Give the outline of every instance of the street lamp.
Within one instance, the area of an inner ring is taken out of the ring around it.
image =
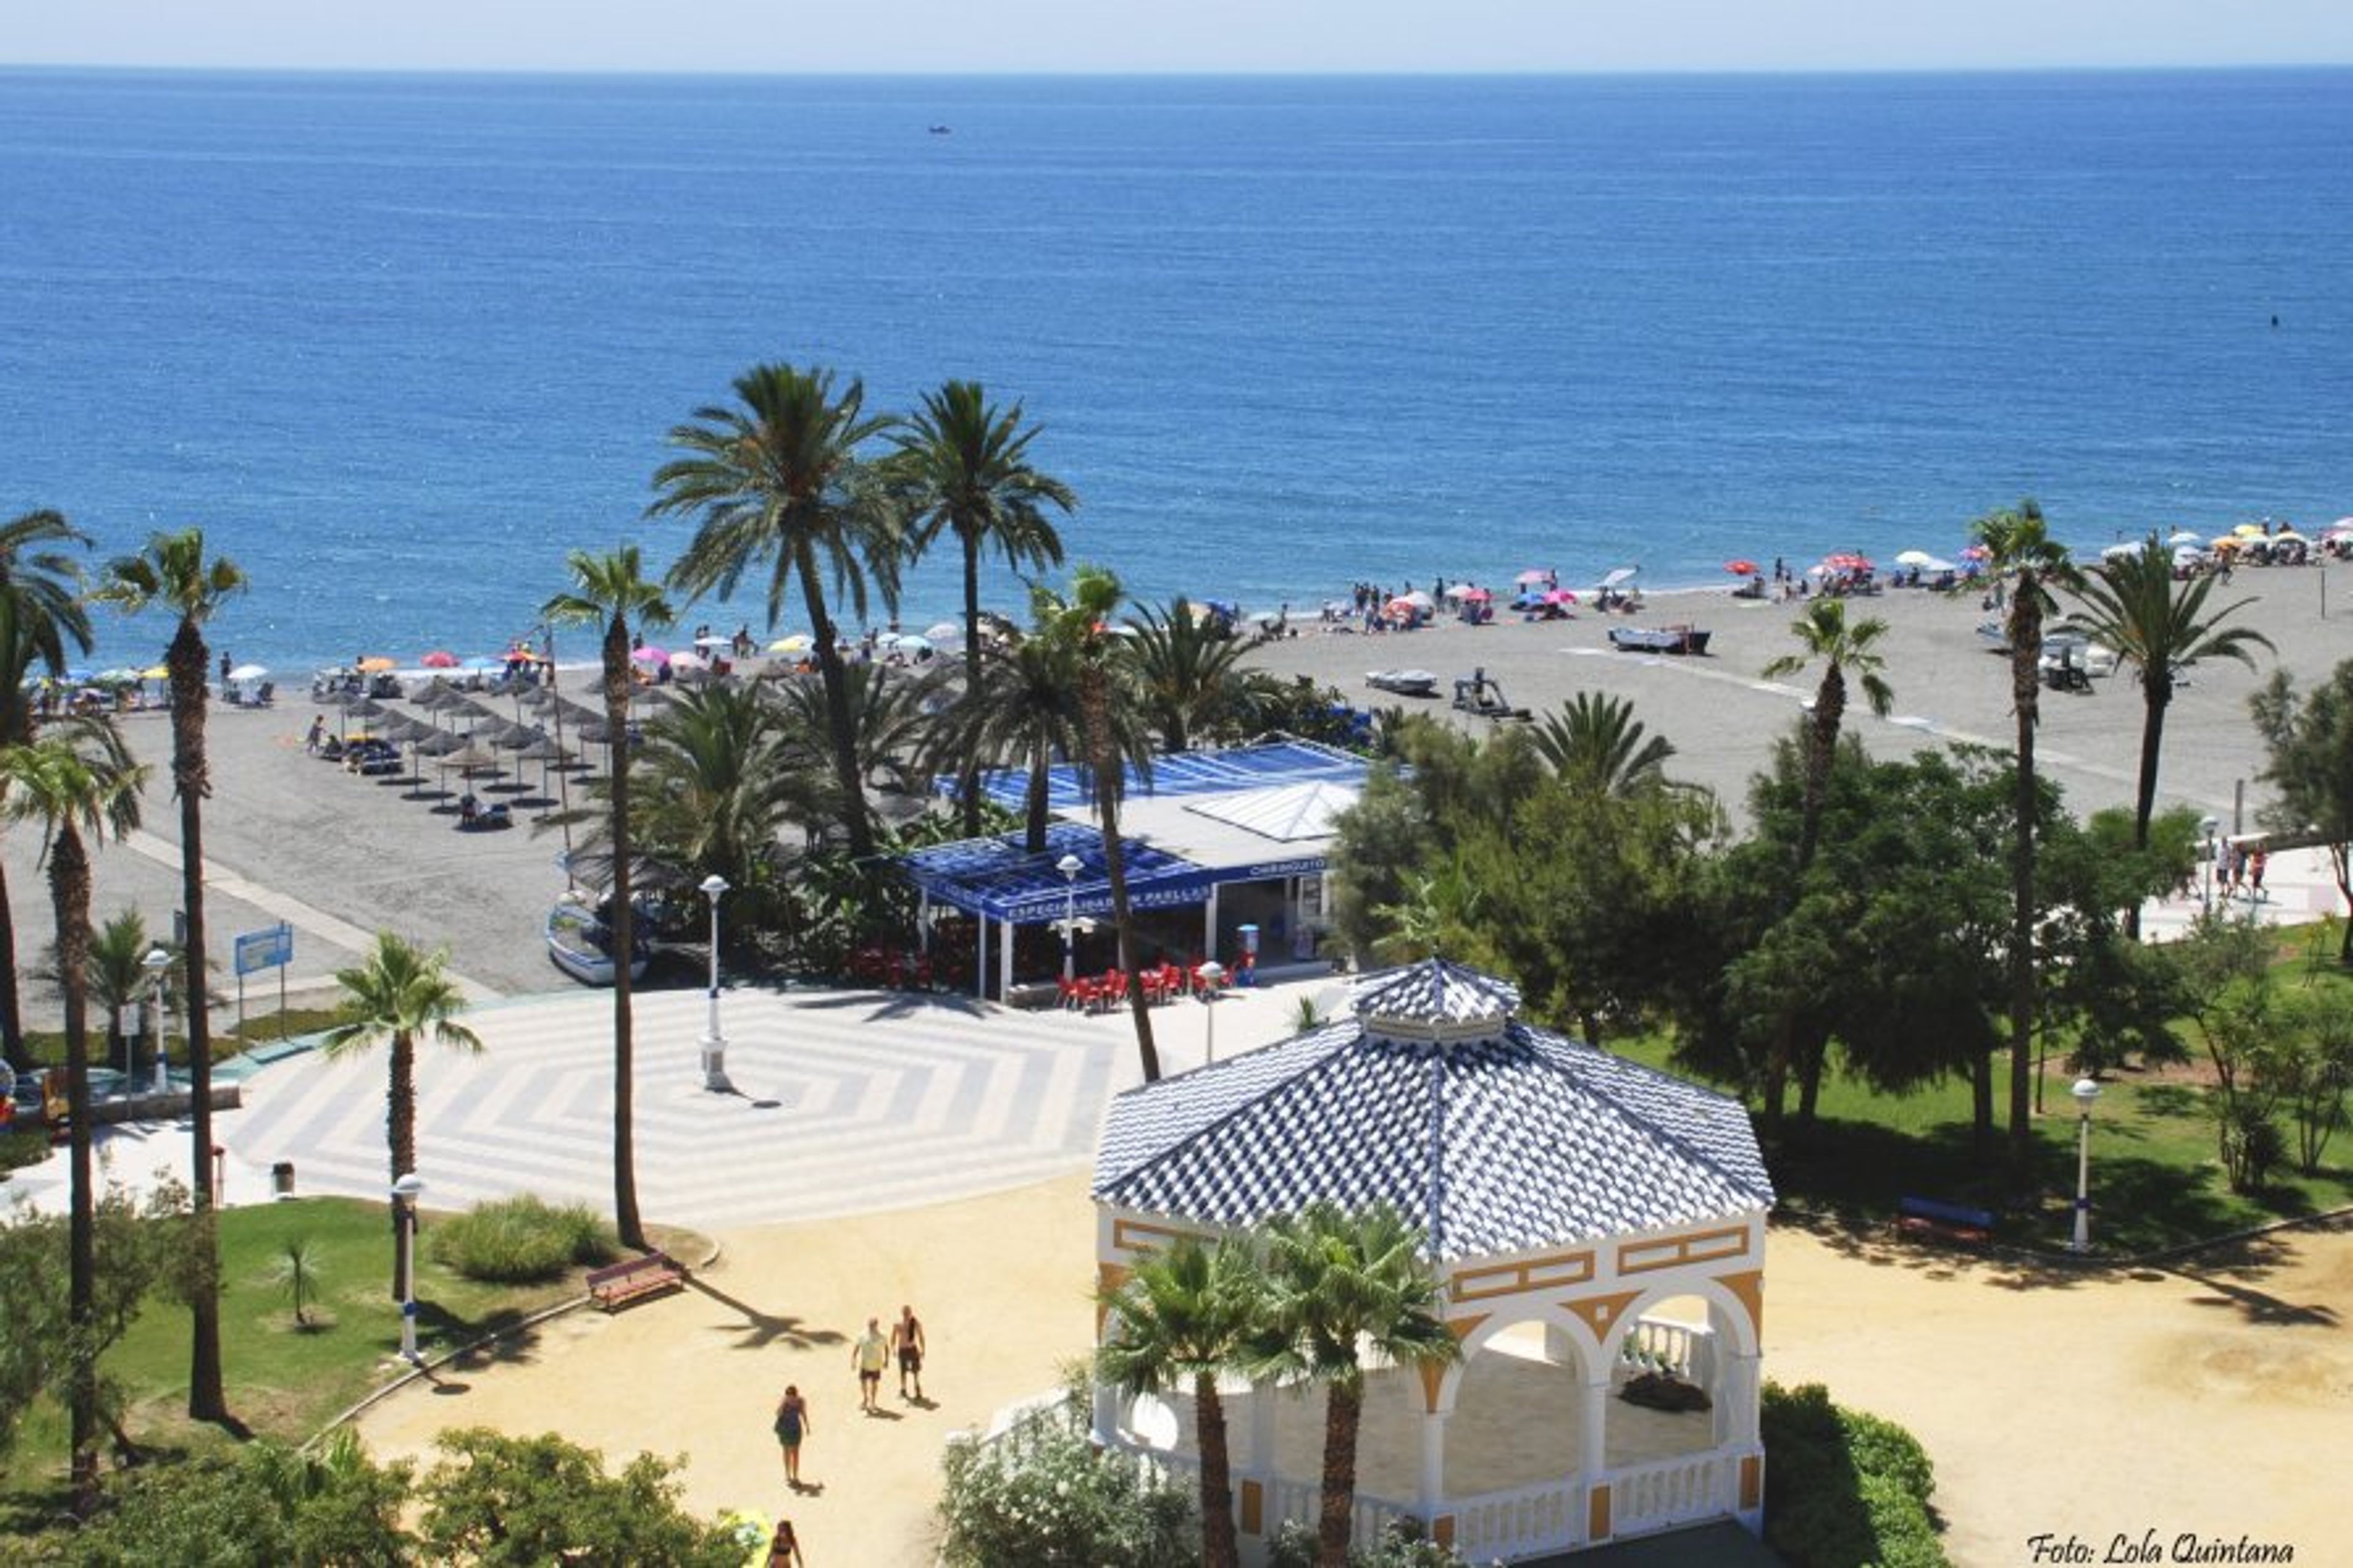
[[[414,1247],[417,1219],[417,1204],[426,1184],[412,1171],[396,1177],[390,1189],[395,1208],[399,1244],[397,1264],[402,1321],[401,1357],[412,1364],[421,1364],[417,1348],[416,1289],[414,1273]]]
[[[2205,869],[2202,887],[2201,908],[2211,910],[2213,887],[2217,868],[2217,838],[2220,824],[2216,817],[2211,815],[2201,818],[2199,826],[2203,839]]]
[[[154,1092],[161,1094],[168,1092],[167,1067],[164,1047],[164,984],[165,973],[172,963],[171,955],[161,946],[150,949],[142,961],[151,983],[154,1025]]]
[[[1073,853],[1065,853],[1057,863],[1057,868],[1066,879],[1066,916],[1062,931],[1064,952],[1062,979],[1067,987],[1074,979],[1075,889],[1075,877],[1082,868],[1082,862]]]
[[[2079,1173],[2071,1251],[2079,1254],[2088,1251],[2090,1207],[2088,1190],[2088,1142],[2093,1105],[2102,1092],[2099,1085],[2088,1077],[2076,1080],[2071,1091],[2079,1108]]]
[[[1219,1000],[1219,990],[1226,977],[1224,967],[1212,960],[1203,963],[1197,973],[1197,986],[1205,1006],[1209,1008],[1205,1023],[1206,1039],[1206,1061],[1213,1064],[1215,1060],[1214,1032],[1214,1004]]]
[[[733,1087],[724,1069],[725,1041],[722,1031],[720,993],[720,900],[731,884],[714,872],[698,885],[710,902],[711,928],[709,963],[708,1014],[706,1031],[700,1043],[705,1089],[718,1092],[732,1092]]]

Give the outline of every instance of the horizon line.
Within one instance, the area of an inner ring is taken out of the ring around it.
[[[2105,75],[2331,71],[2353,68],[2353,57],[2343,59],[2284,61],[2055,62],[1998,64],[1831,64],[1750,67],[1724,65],[1522,68],[1466,66],[1444,68],[1253,67],[1180,68],[1112,67],[952,68],[840,67],[767,69],[568,65],[393,65],[0,60],[0,73],[613,79],[635,79],[844,80],[1525,80],[1659,79],[1954,78],[2008,76]]]

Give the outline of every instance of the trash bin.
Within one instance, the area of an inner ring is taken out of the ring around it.
[[[290,1161],[279,1161],[271,1166],[272,1190],[274,1197],[281,1200],[295,1196],[295,1164]]]

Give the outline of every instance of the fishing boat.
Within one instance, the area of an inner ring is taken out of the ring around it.
[[[1630,627],[1611,627],[1609,633],[1610,643],[1617,650],[1678,655],[1705,655],[1711,632],[1686,625],[1651,628]]]
[[[545,936],[551,959],[557,968],[586,984],[608,986],[614,984],[616,965],[611,950],[612,931],[598,910],[575,894],[568,893],[552,906],[545,924]],[[637,949],[628,969],[631,980],[642,978],[648,963],[648,947],[641,938],[632,944]]]

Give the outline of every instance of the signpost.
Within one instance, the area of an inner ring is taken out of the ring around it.
[[[290,924],[282,922],[275,927],[237,936],[234,940],[234,966],[237,980],[237,1030],[242,1037],[246,1022],[245,1001],[245,976],[249,973],[274,968],[279,970],[281,1019],[286,1008],[286,971],[293,956],[293,931]]]

